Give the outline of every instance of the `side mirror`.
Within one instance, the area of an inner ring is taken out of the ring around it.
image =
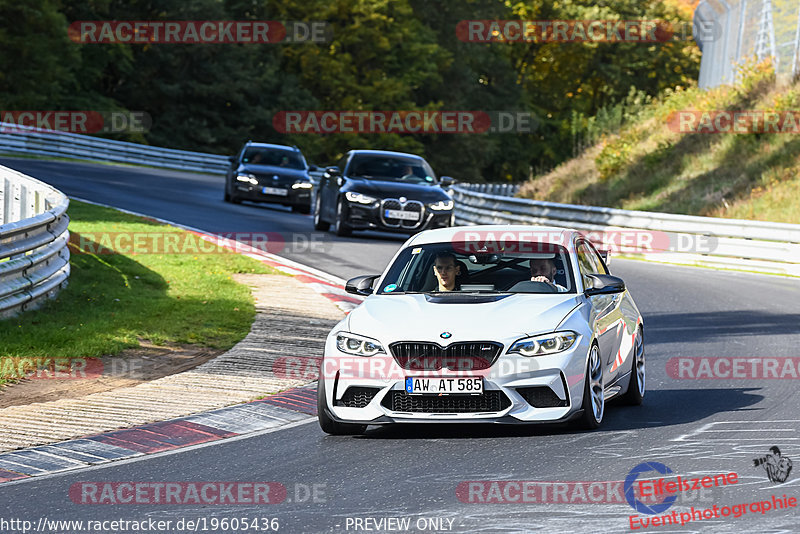
[[[316,165],[312,164],[311,163],[308,167],[308,170],[312,172],[318,171],[318,167]]]
[[[365,276],[359,276],[351,279],[346,282],[345,289],[347,293],[365,296],[367,296],[373,293],[372,284],[382,275],[367,275]]]
[[[596,274],[587,276],[593,281],[592,287],[585,289],[584,293],[586,296],[612,294],[624,292],[626,288],[623,280],[617,276]]]
[[[454,182],[453,178],[449,176],[441,176],[440,179],[440,186],[444,188],[446,188],[452,186]]]
[[[335,166],[330,166],[325,169],[325,173],[330,176],[341,176],[341,172],[339,168]]]

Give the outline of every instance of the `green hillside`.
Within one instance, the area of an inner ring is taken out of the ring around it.
[[[707,90],[679,88],[668,92],[659,100],[643,105],[617,133],[603,135],[595,145],[548,173],[536,177],[522,186],[519,196],[558,202],[721,217],[800,223],[800,127],[793,133],[682,133],[675,127],[678,111],[734,111],[751,110],[783,112],[800,109],[800,83],[777,85],[770,65],[762,64],[748,67],[737,87],[723,87]]]

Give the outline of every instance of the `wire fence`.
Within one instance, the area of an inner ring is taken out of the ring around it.
[[[703,89],[725,84],[736,84],[738,69],[749,60],[755,59],[761,61],[771,57],[778,79],[793,80],[800,74],[800,0],[701,0],[694,14],[694,36],[702,51],[699,85]]]

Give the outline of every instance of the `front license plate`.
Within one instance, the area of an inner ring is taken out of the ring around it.
[[[385,218],[397,219],[406,220],[411,220],[416,221],[420,219],[420,213],[411,211],[394,210],[386,209],[385,212]]]
[[[281,196],[288,196],[288,189],[269,187],[262,187],[262,193],[265,194]]]
[[[436,395],[459,394],[483,394],[483,382],[481,377],[471,377],[467,378],[461,377],[422,378],[418,377],[407,377],[405,381],[405,391],[410,394],[429,394]]]

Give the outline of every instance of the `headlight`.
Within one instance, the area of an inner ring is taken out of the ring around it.
[[[306,182],[297,182],[299,183],[295,183],[291,186],[292,188],[293,189],[309,189],[313,187],[312,183]]]
[[[237,181],[249,183],[253,185],[257,185],[259,183],[258,182],[255,176],[251,174],[238,174],[237,177]]]
[[[378,199],[359,193],[352,192],[348,192],[344,194],[348,201],[363,204],[370,204],[374,203]]]
[[[453,209],[454,203],[451,199],[450,201],[440,201],[436,203],[428,205],[430,209],[436,211],[442,211],[449,210]]]
[[[508,352],[511,353],[517,353],[523,356],[530,357],[553,354],[567,350],[573,345],[578,336],[575,332],[568,331],[537,336],[520,340],[514,343]]]
[[[336,338],[337,348],[342,352],[349,354],[367,357],[372,356],[376,354],[385,352],[383,348],[378,341],[358,335],[347,333],[339,333]]]

